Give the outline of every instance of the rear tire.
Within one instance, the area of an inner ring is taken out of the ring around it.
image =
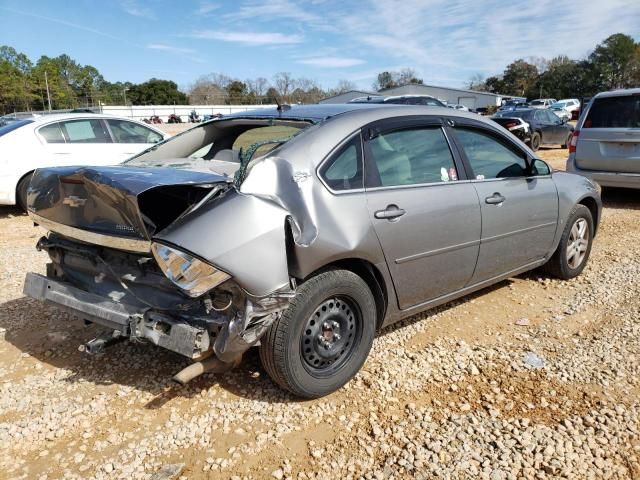
[[[16,189],[16,203],[23,211],[27,212],[27,204],[28,188],[33,175],[33,173],[29,173],[22,178],[19,182]]]
[[[283,314],[269,328],[261,340],[260,356],[263,367],[275,383],[297,396],[307,398],[318,398],[337,390],[357,374],[367,357],[375,337],[376,307],[374,298],[366,282],[353,272],[345,270],[330,270],[318,274],[299,286],[295,296]]]
[[[540,134],[538,132],[534,132],[531,137],[530,143],[530,147],[534,152],[538,150],[540,148],[541,140]]]
[[[586,265],[591,252],[594,227],[593,218],[590,210],[584,205],[578,204],[573,209],[568,219],[557,249],[551,258],[543,267],[548,273],[561,279],[567,280],[576,277],[582,272]]]
[[[574,134],[570,133],[567,138],[564,145],[563,143],[560,148],[567,149],[570,144],[573,135]]]

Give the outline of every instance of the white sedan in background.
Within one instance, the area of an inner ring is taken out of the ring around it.
[[[121,162],[170,136],[141,122],[109,115],[88,114],[56,114],[14,121],[0,127],[0,204],[11,205],[17,204],[24,209],[26,205],[26,195],[31,175],[36,168],[76,165],[113,165]]]

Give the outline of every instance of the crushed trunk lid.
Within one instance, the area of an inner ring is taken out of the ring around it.
[[[40,169],[35,172],[30,185],[28,196],[28,211],[36,223],[41,223],[48,228],[52,225],[60,225],[63,235],[69,231],[66,227],[92,233],[94,237],[89,236],[84,240],[95,244],[96,234],[135,240],[149,241],[154,234],[165,228],[187,211],[192,209],[213,193],[229,188],[231,180],[218,174],[168,168],[141,168],[117,166],[113,167],[64,167]]]

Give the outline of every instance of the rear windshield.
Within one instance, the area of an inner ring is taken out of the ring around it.
[[[25,125],[34,122],[31,120],[24,120],[8,121],[2,120],[0,124],[0,137],[4,135]]]
[[[535,100],[531,102],[530,105],[544,105],[545,102],[540,100]]]
[[[640,128],[640,95],[630,95],[626,96],[618,96],[598,98],[593,101],[584,123],[583,128]]]

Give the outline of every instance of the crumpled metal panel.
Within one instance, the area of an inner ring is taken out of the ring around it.
[[[238,284],[250,294],[259,297],[267,295],[289,284],[285,239],[285,223],[288,212],[276,204],[251,195],[244,195],[233,188],[178,220],[154,237],[158,240],[173,244],[206,260],[218,268],[230,274]]]

